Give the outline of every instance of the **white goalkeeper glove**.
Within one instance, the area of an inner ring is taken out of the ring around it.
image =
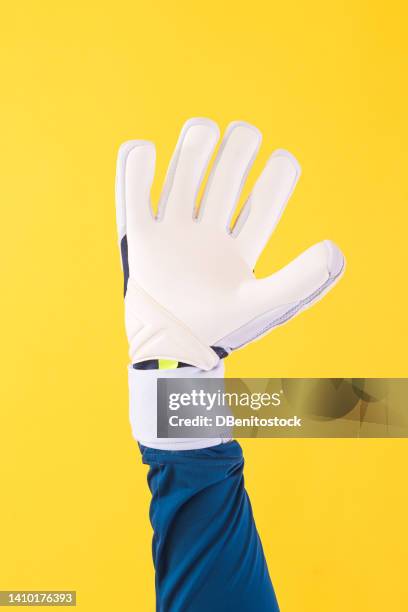
[[[156,219],[150,204],[150,191],[155,169],[155,146],[148,141],[129,141],[120,148],[117,169],[117,217],[120,243],[127,242],[129,276],[126,294],[126,324],[132,363],[154,359],[177,360],[208,371],[217,365],[220,356],[210,347],[219,347],[229,352],[257,339],[288,320],[322,297],[338,280],[344,268],[344,259],[339,249],[328,240],[314,245],[278,272],[267,278],[255,279],[253,269],[279,219],[300,175],[300,168],[294,157],[286,151],[278,150],[273,153],[257,182],[234,227],[230,229],[230,221],[246,178],[261,143],[261,133],[253,126],[240,122],[232,123],[227,130],[210,175],[198,213],[195,206],[198,192],[219,137],[219,128],[208,119],[191,119],[184,125],[168,171]]]
[[[255,279],[253,269],[279,219],[300,175],[300,166],[290,153],[279,149],[272,154],[233,227],[230,223],[242,189],[261,142],[261,134],[254,126],[237,121],[228,127],[213,166],[198,211],[197,195],[219,138],[219,128],[209,119],[191,119],[184,125],[168,170],[156,218],[153,214],[150,202],[150,192],[155,170],[155,148],[152,142],[136,140],[125,143],[119,150],[116,185],[117,219],[125,281],[126,326],[132,364],[151,362],[165,365],[183,363],[195,366],[193,377],[199,372],[217,375],[220,358],[262,336],[290,319],[320,299],[339,279],[344,269],[344,257],[333,242],[326,240],[311,247],[282,269],[267,278]]]

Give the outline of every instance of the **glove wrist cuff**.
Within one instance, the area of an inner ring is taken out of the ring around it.
[[[221,359],[216,367],[208,371],[202,370],[196,367],[187,367],[164,370],[159,369],[151,370],[145,370],[135,369],[130,365],[128,369],[130,409],[130,419],[134,438],[141,444],[147,447],[164,450],[190,450],[211,447],[229,441],[229,439],[219,438],[157,438],[157,379],[162,378],[224,378],[224,364]]]

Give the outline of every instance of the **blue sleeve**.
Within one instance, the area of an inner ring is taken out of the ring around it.
[[[260,540],[254,521],[250,502],[244,486],[243,470],[244,462],[241,446],[235,441],[205,449],[185,451],[172,451],[156,450],[141,446],[143,462],[149,465],[148,483],[152,494],[150,517],[154,532],[153,543],[153,557],[156,573],[157,612],[278,612],[279,610]]]

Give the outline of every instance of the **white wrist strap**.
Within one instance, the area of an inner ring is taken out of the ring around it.
[[[157,378],[224,378],[224,364],[222,359],[216,367],[209,371],[205,371],[195,367],[187,367],[165,370],[156,369],[148,370],[135,369],[130,365],[128,370],[129,376],[130,420],[134,438],[142,445],[152,448],[164,450],[190,450],[211,447],[229,441],[230,438],[157,438]]]

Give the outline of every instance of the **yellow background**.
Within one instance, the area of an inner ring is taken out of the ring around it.
[[[182,123],[190,116],[210,116],[224,128],[229,121],[242,118],[257,125],[265,135],[262,150],[249,180],[250,185],[273,148],[284,147],[295,153],[304,168],[301,182],[258,268],[261,275],[272,272],[314,242],[330,237],[341,246],[349,262],[344,280],[324,301],[283,328],[228,359],[228,376],[407,376],[407,253],[407,8],[403,0],[252,2],[54,2],[10,2],[2,8],[1,43],[1,288],[0,589],[77,589],[80,610],[88,612],[143,612],[155,609],[145,466],[141,465],[127,422],[126,343],[123,325],[122,281],[116,239],[113,193],[115,158],[119,144],[130,137],[155,140],[158,150],[158,172],[153,194],[157,200],[165,169]],[[245,440],[246,479],[282,612],[399,612],[407,609],[406,553],[408,544],[407,445],[405,440]]]

